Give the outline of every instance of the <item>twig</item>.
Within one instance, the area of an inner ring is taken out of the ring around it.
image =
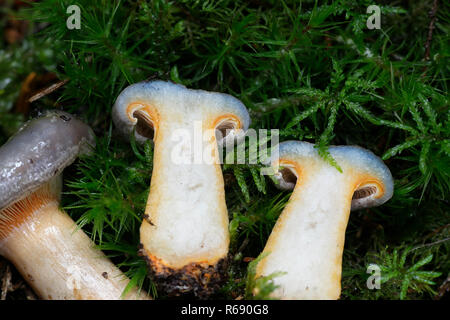
[[[427,39],[425,45],[426,52],[425,53],[425,59],[427,62],[430,58],[430,50],[433,33],[434,25],[436,20],[436,16],[438,4],[438,0],[434,0],[432,9],[429,13],[429,15],[431,19],[428,30],[428,34]]]
[[[443,297],[445,293],[450,291],[450,273],[446,279],[445,279],[441,285],[438,290],[438,294],[435,296],[435,300],[439,300]]]
[[[2,282],[1,295],[0,299],[2,300],[6,300],[6,297],[9,290],[10,292],[11,284],[11,277],[12,279],[11,272],[9,266],[7,264],[5,272],[3,276]]]
[[[425,240],[432,237],[437,234],[441,232],[443,230],[449,227],[450,227],[450,223],[445,225],[444,225],[437,228],[431,231],[431,233],[425,236],[423,240]]]
[[[66,79],[58,82],[42,90],[28,99],[29,102],[31,103],[51,93],[67,83],[69,80],[70,79]]]
[[[428,247],[438,244],[448,241],[450,241],[450,236],[449,238],[445,238],[434,242],[422,245],[417,246],[411,249],[411,252],[416,250],[419,249],[426,247]]]

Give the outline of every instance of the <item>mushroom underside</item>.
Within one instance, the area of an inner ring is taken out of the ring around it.
[[[232,130],[236,129],[236,124],[231,120],[225,120],[218,124],[216,128],[216,134],[218,137],[222,137],[222,139],[225,139],[226,137],[230,132]]]
[[[155,129],[154,124],[152,120],[148,114],[144,111],[140,110],[137,110],[133,112],[133,116],[137,121],[135,128],[137,134],[138,134],[143,137],[148,139],[153,140],[153,139],[155,135]]]
[[[289,167],[285,166],[280,168],[278,172],[280,176],[279,176],[278,180],[280,181],[281,187],[286,186],[290,189],[293,189],[297,182],[297,176],[293,169]],[[378,193],[378,188],[374,185],[369,183],[365,184],[359,186],[354,192],[352,196],[352,200],[360,200],[364,198],[369,198]]]

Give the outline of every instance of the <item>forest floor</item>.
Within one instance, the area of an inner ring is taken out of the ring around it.
[[[395,181],[394,197],[383,206],[352,212],[347,228],[343,264],[341,299],[448,299],[450,295],[450,111],[448,98],[450,2],[446,1],[376,1],[380,12],[380,25],[367,9],[375,1],[258,1],[195,1],[85,0],[69,1],[41,0],[29,5],[17,0],[0,0],[0,146],[25,122],[45,109],[61,109],[77,115],[92,127],[98,138],[95,153],[76,162],[65,171],[63,207],[134,282],[157,298],[165,299],[148,277],[145,262],[137,255],[140,222],[143,216],[151,178],[153,149],[151,144],[135,145],[119,139],[111,119],[111,109],[117,96],[127,85],[151,78],[170,80],[192,88],[228,93],[240,99],[248,108],[254,129],[280,129],[280,141],[299,140],[315,143],[326,161],[334,163],[327,151],[328,145],[357,145],[370,150],[382,158],[391,171]],[[253,262],[261,252],[280,213],[289,199],[290,191],[279,191],[270,179],[260,174],[261,164],[223,165],[231,238],[230,251],[231,263],[227,271],[227,283],[216,296],[223,299],[266,298],[273,288],[270,279],[252,280]],[[12,265],[0,257],[0,298],[12,300],[37,298]],[[381,288],[373,291],[367,287],[368,266],[374,264],[381,268]],[[68,6],[75,4],[81,9],[80,29],[68,27]],[[256,286],[260,294],[252,296]]]

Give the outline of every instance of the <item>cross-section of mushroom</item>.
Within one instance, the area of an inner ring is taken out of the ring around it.
[[[61,187],[61,171],[74,161],[79,154],[88,152],[95,143],[93,132],[88,126],[67,113],[59,111],[52,111],[41,117],[27,123],[5,144],[0,149],[0,254],[11,261],[39,296],[43,299],[121,299],[123,292],[129,281],[119,269],[100,251],[96,249],[94,244],[84,232],[78,229],[74,221],[64,212],[59,207]],[[132,289],[124,298],[130,299],[147,297],[143,294],[139,295],[136,289]]]
[[[342,256],[345,238],[345,232],[351,210],[381,205],[391,198],[393,191],[393,179],[387,166],[371,152],[356,146],[332,146],[328,150],[342,169],[342,173],[321,158],[312,144],[304,142],[291,141],[280,144],[279,159],[273,159],[272,164],[275,168],[279,168],[276,178],[280,180],[280,188],[294,190],[285,208],[281,214],[270,236],[263,252],[265,256],[257,266],[257,276],[266,276],[277,271],[286,272],[273,280],[280,287],[274,292],[274,296],[283,299],[336,299],[340,297],[341,283]]]
[[[238,99],[226,94],[188,89],[181,85],[160,81],[139,83],[129,86],[119,95],[113,109],[113,118],[117,128],[129,135],[135,127],[135,136],[137,141],[154,140],[154,165],[149,196],[141,229],[142,254],[149,264],[153,278],[163,290],[172,295],[191,292],[199,296],[205,296],[213,292],[221,281],[229,245],[228,216],[225,201],[223,180],[218,149],[218,143],[226,145],[240,138],[248,128],[250,120],[246,108]],[[225,133],[223,139],[218,137]]]

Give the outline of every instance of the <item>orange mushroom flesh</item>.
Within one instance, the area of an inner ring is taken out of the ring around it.
[[[273,279],[278,287],[272,296],[283,299],[338,299],[341,291],[341,281],[342,259],[345,237],[345,232],[351,210],[381,205],[391,198],[393,191],[393,180],[389,170],[383,162],[370,151],[354,146],[330,146],[329,151],[342,170],[341,172],[320,157],[313,144],[297,141],[280,143],[279,159],[274,159],[272,165],[279,170],[276,178],[281,180],[281,187],[294,190],[286,206],[275,225],[263,251],[264,258],[258,263],[256,277],[263,276],[280,271],[285,273]]]

